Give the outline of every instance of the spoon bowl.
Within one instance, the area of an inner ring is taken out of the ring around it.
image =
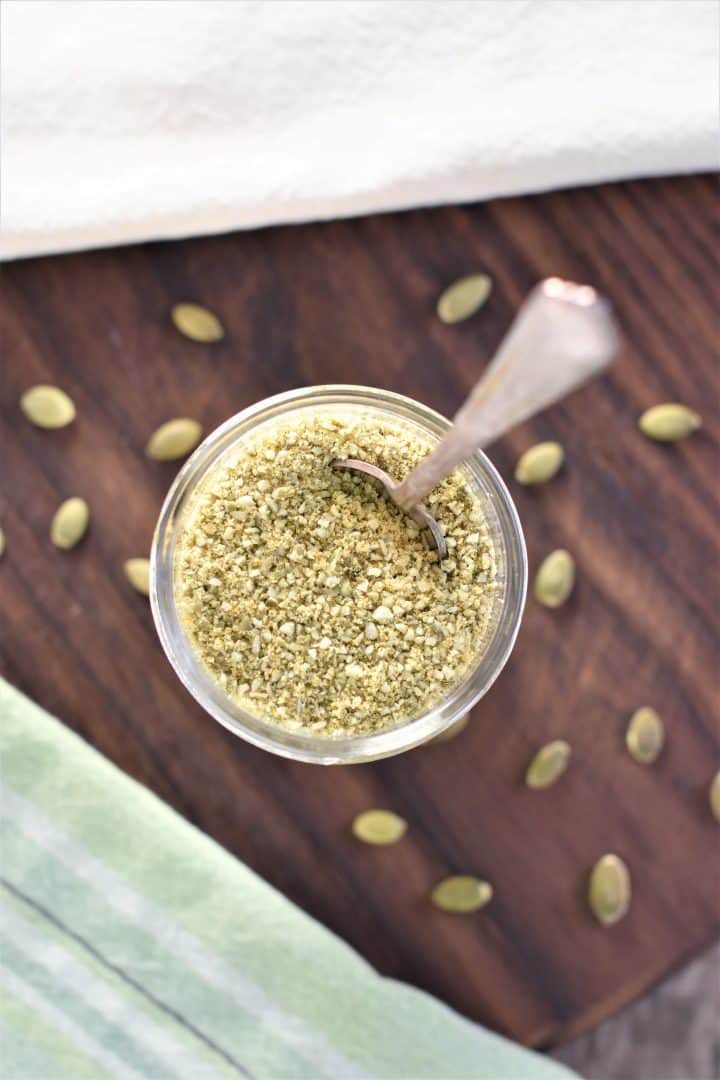
[[[422,502],[418,502],[408,509],[408,513],[420,527],[430,532],[431,546],[437,549],[441,558],[447,558],[447,548],[442,530],[439,524]],[[397,481],[386,472],[372,463],[350,458],[338,459],[331,462],[331,468],[346,469],[359,473],[363,473],[381,481],[383,485],[392,498],[395,490],[399,485]]]

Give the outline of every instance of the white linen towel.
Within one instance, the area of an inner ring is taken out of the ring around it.
[[[2,49],[3,253],[6,258],[94,246],[489,197],[633,176],[713,168],[717,114],[718,5],[712,0],[272,0],[4,0]]]

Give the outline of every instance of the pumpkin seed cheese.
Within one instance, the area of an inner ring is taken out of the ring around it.
[[[353,457],[373,461],[398,478],[406,475],[429,450],[431,442],[413,428],[364,414],[335,417],[320,413],[276,423],[258,431],[208,474],[186,512],[175,558],[175,588],[181,622],[198,656],[229,697],[253,714],[288,729],[334,736],[367,734],[399,726],[438,702],[464,678],[482,652],[497,591],[495,554],[480,500],[468,486],[464,474],[457,470],[432,492],[427,502],[446,535],[449,556],[443,560],[425,544],[418,526],[389,500],[373,480],[329,467],[334,458]]]

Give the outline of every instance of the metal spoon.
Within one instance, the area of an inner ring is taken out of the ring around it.
[[[618,352],[619,336],[609,305],[592,287],[549,277],[531,291],[485,372],[455,416],[452,425],[438,444],[403,481],[397,481],[376,465],[356,459],[335,459],[331,467],[349,469],[380,479],[394,503],[430,531],[431,543],[444,559],[448,553],[441,527],[421,501],[437,484],[478,449],[485,448],[509,430],[549,406],[604,369]]]

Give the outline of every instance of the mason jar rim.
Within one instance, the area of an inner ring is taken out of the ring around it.
[[[439,439],[451,422],[432,409],[405,396],[382,389],[354,385],[332,384],[290,390],[264,399],[235,414],[213,431],[198,447],[179,471],[164,501],[153,537],[150,565],[150,601],[156,628],[165,654],[186,689],[210,715],[234,733],[261,748],[291,759],[318,764],[341,764],[365,762],[401,753],[435,738],[463,716],[488,691],[507,661],[519,630],[527,589],[527,558],[524,539],[517,511],[502,478],[485,454],[479,451],[462,467],[482,501],[502,569],[502,592],[494,598],[494,624],[486,646],[461,681],[441,700],[419,715],[393,728],[361,735],[323,736],[305,731],[291,731],[254,715],[232,700],[205,669],[181,625],[175,591],[175,547],[182,525],[182,514],[211,468],[244,438],[266,424],[276,422],[301,410],[364,409],[415,427],[425,435]]]

